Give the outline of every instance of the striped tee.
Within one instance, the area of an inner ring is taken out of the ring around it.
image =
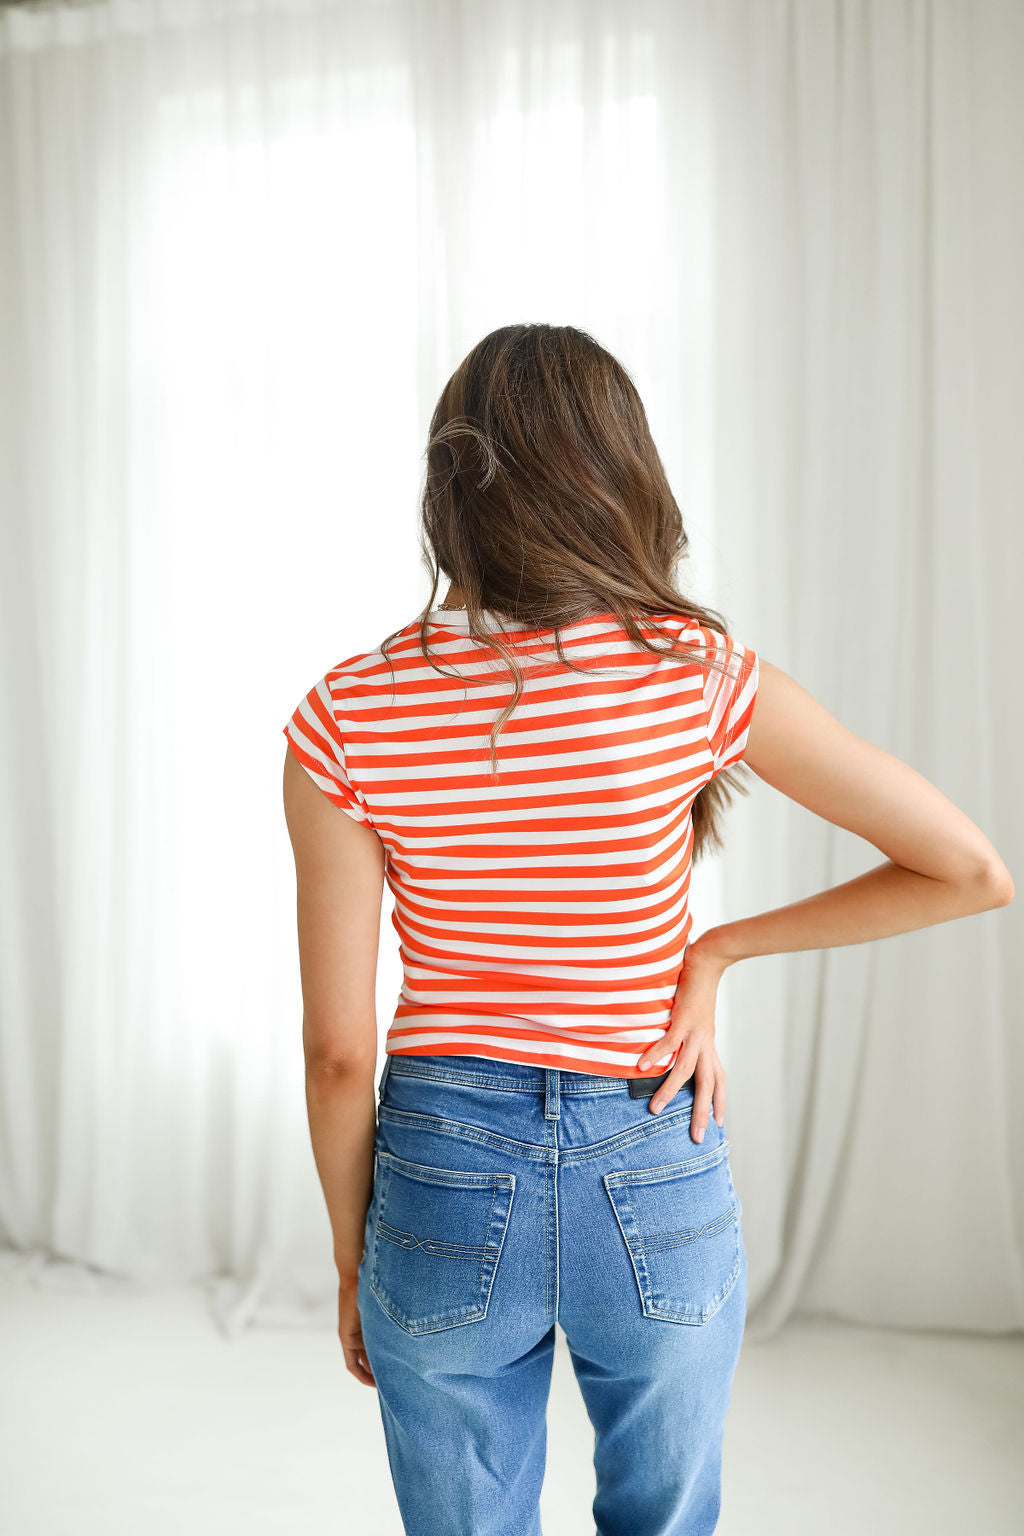
[[[373,828],[385,846],[385,877],[394,897],[392,921],[400,940],[403,981],[385,1042],[386,1054],[471,1055],[619,1077],[638,1076],[637,1057],[666,1030],[692,921],[688,906],[694,796],[715,774],[740,760],[746,745],[758,683],[758,654],[735,639],[678,614],[653,615],[664,634],[728,662],[728,672],[638,650],[611,612],[593,615],[561,628],[563,649],[580,673],[559,662],[551,629],[515,628],[492,611],[483,615],[488,628],[503,625],[526,675],[522,697],[497,736],[498,776],[491,777],[489,729],[512,696],[508,669],[491,647],[470,635],[466,612],[435,609],[428,616],[431,653],[443,671],[432,668],[421,646],[416,618],[387,645],[395,675],[379,649],[339,661],[302,698],[284,728],[290,750],[336,807]],[[645,618],[640,629],[658,647],[666,644]]]

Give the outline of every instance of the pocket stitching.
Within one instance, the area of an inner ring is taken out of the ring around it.
[[[691,1325],[700,1325],[710,1320],[724,1304],[737,1282],[742,1265],[739,1222],[740,1208],[729,1170],[729,1187],[732,1198],[729,1209],[698,1230],[702,1232],[715,1223],[722,1223],[721,1231],[733,1226],[736,1236],[734,1264],[718,1292],[701,1307],[684,1310],[655,1302],[653,1286],[647,1262],[647,1253],[663,1251],[643,1238],[629,1192],[630,1185],[665,1182],[714,1167],[727,1156],[729,1141],[725,1140],[706,1154],[674,1164],[639,1170],[618,1170],[605,1174],[602,1179],[633,1268],[644,1315],[649,1318]]]
[[[482,1320],[487,1314],[491,1295],[509,1224],[516,1182],[515,1174],[437,1169],[407,1161],[383,1149],[381,1155],[388,1179],[382,1188],[378,1209],[369,1279],[370,1289],[387,1315],[406,1332],[413,1335],[444,1330]],[[405,1172],[406,1168],[414,1171],[406,1176],[441,1187],[482,1188],[491,1185],[492,1197],[480,1263],[480,1275],[476,1301],[419,1319],[409,1319],[382,1290],[379,1283],[378,1260],[381,1240],[392,1241],[381,1228],[392,1171]],[[495,1218],[495,1207],[499,1190],[508,1195],[504,1218]],[[496,1223],[501,1231],[496,1240],[491,1235]],[[485,1282],[485,1270],[490,1266],[490,1277]]]
[[[719,1144],[702,1154],[671,1164],[636,1170],[614,1170],[602,1177],[606,1187],[622,1185],[658,1183],[704,1171],[720,1162],[727,1156],[731,1144],[726,1137]]]
[[[386,1164],[409,1177],[425,1183],[466,1188],[482,1188],[505,1181],[514,1181],[514,1174],[475,1170],[467,1171],[436,1168],[431,1165],[423,1165],[400,1157],[386,1149],[381,1148],[378,1154]]]

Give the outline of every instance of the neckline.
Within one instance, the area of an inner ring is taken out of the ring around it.
[[[485,633],[496,633],[511,637],[553,637],[556,626],[532,626],[495,610],[481,609],[481,626]],[[470,636],[469,615],[465,609],[433,609],[426,614],[427,623],[432,627],[456,634]],[[560,627],[563,634],[572,634],[589,624],[618,624],[617,616],[611,610],[585,615]]]
[[[439,627],[459,630],[469,633],[469,616],[467,610],[458,608],[446,609],[439,608],[427,612],[427,622]],[[500,614],[493,610],[485,609],[480,612],[485,627],[493,629],[504,629],[503,619],[507,619],[510,624],[514,623],[509,616]]]
[[[480,611],[483,629],[504,633],[534,635],[550,635],[554,633],[554,626],[530,626],[496,610],[484,609]],[[469,634],[469,615],[465,609],[448,609],[436,608],[427,612],[425,621],[431,626],[462,634]],[[564,633],[592,623],[619,624],[618,617],[611,609],[583,616],[560,627]],[[661,614],[663,619],[671,615]]]

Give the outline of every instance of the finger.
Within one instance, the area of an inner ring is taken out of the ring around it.
[[[375,1386],[376,1382],[363,1351],[345,1347],[344,1351],[346,1367],[361,1383]]]
[[[346,1362],[348,1370],[353,1374],[360,1383],[370,1386],[376,1386],[376,1382],[369,1370],[359,1362],[347,1357]]]
[[[710,1106],[712,1101],[714,1084],[714,1071],[703,1064],[706,1058],[702,1058],[697,1066],[693,1105],[691,1114],[690,1129],[691,1138],[698,1143],[702,1141],[708,1124]]]
[[[714,1093],[714,1110],[716,1122],[720,1128],[724,1125],[725,1111],[725,1071],[719,1066]]]
[[[362,1382],[369,1385],[377,1385],[369,1363],[361,1333],[347,1331],[340,1336],[347,1369]]]
[[[658,1087],[650,1102],[651,1112],[657,1113],[672,1100],[679,1089],[693,1074],[700,1047],[691,1043],[677,1061],[663,1084]]]
[[[669,1029],[662,1038],[648,1046],[636,1063],[637,1069],[641,1071],[667,1063],[685,1036],[685,1030],[681,1024]]]

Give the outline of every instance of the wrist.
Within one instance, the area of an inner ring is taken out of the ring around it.
[[[354,1290],[358,1287],[360,1259],[353,1262],[351,1255],[339,1255],[335,1254],[335,1264],[340,1288]]]
[[[706,930],[695,940],[688,944],[686,952],[686,962],[689,966],[703,968],[719,976],[740,956],[729,952],[724,927],[713,927]]]

